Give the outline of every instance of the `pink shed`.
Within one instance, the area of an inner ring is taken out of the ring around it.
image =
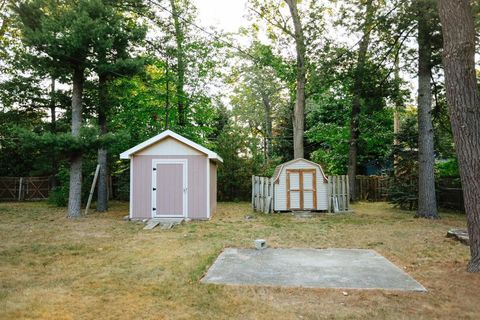
[[[167,130],[122,153],[120,159],[130,159],[130,206],[129,215],[131,219],[139,219],[180,217],[199,220],[210,219],[216,210],[217,190],[217,164],[224,161],[216,153],[170,130]]]

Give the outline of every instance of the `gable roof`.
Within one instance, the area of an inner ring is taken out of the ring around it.
[[[159,142],[164,139],[169,137],[174,139],[182,143],[207,155],[209,159],[215,160],[216,161],[223,162],[223,159],[216,153],[188,139],[170,130],[167,130],[135,146],[127,150],[120,154],[120,159],[129,159],[133,155],[138,152]]]
[[[324,179],[324,181],[328,181],[328,180],[320,164],[307,160],[303,158],[298,158],[289,161],[277,166],[275,169],[272,177],[274,182],[277,182],[280,176],[280,174],[284,167],[288,166],[288,165],[298,161],[303,161],[318,167]]]

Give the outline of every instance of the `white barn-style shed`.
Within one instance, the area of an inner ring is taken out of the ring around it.
[[[298,158],[277,166],[272,177],[274,186],[273,211],[317,210],[319,211],[328,210],[328,181],[320,165],[302,158]]]
[[[217,164],[224,161],[216,153],[170,130],[167,130],[120,154],[120,159],[130,159],[130,204],[129,215],[131,219],[170,218],[183,218],[199,220],[209,219],[215,213],[217,200]]]

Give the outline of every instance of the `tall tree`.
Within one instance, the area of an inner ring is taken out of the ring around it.
[[[472,10],[469,0],[439,0],[439,12],[442,25],[444,44],[443,60],[445,73],[446,94],[450,112],[450,116],[459,163],[460,175],[462,183],[470,245],[471,259],[468,266],[468,272],[480,272],[480,148],[480,96],[475,68],[475,38],[476,34]]]
[[[306,45],[305,31],[302,20],[303,17],[298,7],[299,0],[268,1],[250,0],[252,6],[250,10],[258,14],[259,17],[267,23],[267,30],[268,36],[275,44],[281,46],[277,49],[281,52],[289,51],[292,38],[295,44],[295,68],[292,74],[294,77],[289,85],[292,89],[292,97],[296,101],[292,104],[293,114],[293,153],[294,158],[304,158],[305,105],[306,95],[305,89],[307,81],[306,74],[307,44]],[[289,16],[284,10],[287,4]],[[292,57],[285,57],[288,61]],[[280,34],[275,32],[279,30]],[[275,27],[272,30],[271,26]]]
[[[36,52],[39,63],[44,65],[48,68],[55,69],[59,72],[70,73],[72,81],[71,124],[71,133],[73,137],[79,138],[82,121],[82,108],[83,90],[85,78],[85,72],[91,39],[91,31],[96,25],[96,8],[94,3],[87,1],[76,3],[65,1],[42,0],[44,1],[26,2],[14,4],[14,9],[20,19],[22,31],[22,40],[26,46],[31,48]],[[79,217],[81,213],[82,159],[81,153],[75,152],[70,155],[70,181],[68,209],[68,216],[72,218]]]
[[[285,85],[278,75],[280,66],[278,66],[279,59],[272,54],[271,46],[263,45],[256,40],[248,52],[250,58],[255,58],[255,61],[245,59],[235,63],[229,81],[234,87],[233,94],[229,100],[233,107],[232,113],[237,119],[237,124],[248,124],[253,136],[260,135],[263,141],[263,149],[265,162],[272,158],[273,154],[273,135],[274,127],[273,120],[277,120],[277,113],[280,108],[285,105],[285,101],[289,101],[289,92]],[[240,58],[244,58],[244,55],[239,55]]]
[[[140,69],[142,62],[140,59],[132,58],[129,50],[143,39],[145,35],[145,29],[139,25],[133,12],[128,12],[126,7],[122,7],[123,1],[118,1],[118,3],[110,2],[104,2],[98,11],[103,17],[102,23],[103,27],[98,30],[98,37],[95,38],[92,46],[95,54],[92,60],[92,69],[98,74],[98,98],[97,105],[98,123],[101,136],[107,135],[108,130],[107,125],[110,106],[108,88],[109,83],[114,79],[120,76],[127,76],[135,74]],[[97,157],[100,167],[98,179],[97,198],[96,211],[101,212],[108,210],[108,155],[107,148],[103,145],[98,148]],[[139,2],[136,7],[141,9],[141,5]],[[132,5],[134,1],[128,3]]]
[[[416,1],[417,9],[418,47],[418,162],[419,166],[418,171],[418,202],[417,217],[430,218],[434,219],[439,217],[437,208],[435,188],[435,175],[434,136],[432,116],[432,91],[431,87],[432,69],[432,34],[434,30],[433,26],[435,19],[436,10],[435,12],[436,1],[428,0],[421,0]]]
[[[362,85],[364,72],[370,40],[370,36],[375,9],[373,5],[373,0],[368,0],[364,3],[365,11],[365,19],[362,28],[362,37],[359,44],[357,63],[354,73],[353,95],[351,112],[350,117],[350,132],[349,149],[348,172],[350,190],[350,196],[352,200],[356,200],[356,195],[355,184],[357,163],[358,145],[358,140],[360,133],[360,117],[363,94],[363,90]]]
[[[305,58],[306,60],[306,48],[303,29],[298,9],[296,0],[284,0],[287,4],[289,8],[294,28],[294,32],[292,35],[295,41],[296,53],[296,99],[294,111],[293,131],[294,151],[294,158],[304,158],[304,129],[305,107],[305,97],[306,75]]]
[[[182,127],[186,125],[187,120],[186,113],[186,100],[184,87],[185,83],[186,60],[184,48],[185,42],[185,33],[183,21],[181,19],[181,5],[178,0],[170,0],[170,2],[172,13],[172,17],[174,25],[175,38],[176,48],[175,52],[177,64],[176,88],[177,92],[177,102],[178,120],[178,124]],[[183,5],[187,6],[188,2]]]

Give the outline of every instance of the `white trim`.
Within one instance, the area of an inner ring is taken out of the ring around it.
[[[210,207],[210,173],[211,175],[210,160],[208,159],[206,159],[207,165],[207,171],[206,169],[207,177],[207,190],[207,217],[209,220],[211,216]]]
[[[167,137],[171,137],[207,155],[209,159],[212,159],[218,161],[223,162],[223,159],[214,152],[176,133],[170,130],[167,130],[127,150],[120,154],[120,159],[128,159],[135,153],[141,150],[146,148],[151,145],[156,143]]]
[[[151,218],[165,218],[182,217],[187,218],[188,212],[188,159],[152,159],[152,178],[151,190],[152,194],[151,207]],[[182,215],[156,215],[154,210],[152,209],[156,207],[156,189],[154,192],[153,188],[157,188],[157,177],[156,170],[153,170],[159,164],[182,164],[183,174],[183,198],[182,204],[183,206],[182,211]]]
[[[133,169],[133,162],[134,158],[132,155],[130,158],[130,185],[129,204],[129,218],[132,219],[133,217],[133,178],[134,180],[133,174],[134,170]]]
[[[288,161],[282,164],[280,169],[278,172],[276,177],[272,177],[274,180],[275,183],[279,178],[281,174],[281,173],[287,165],[289,165],[298,161],[304,161],[315,166],[319,168],[321,174],[325,180],[326,181],[328,181],[328,179],[325,174],[324,175],[323,169],[320,164],[307,160],[303,158],[299,158]]]

